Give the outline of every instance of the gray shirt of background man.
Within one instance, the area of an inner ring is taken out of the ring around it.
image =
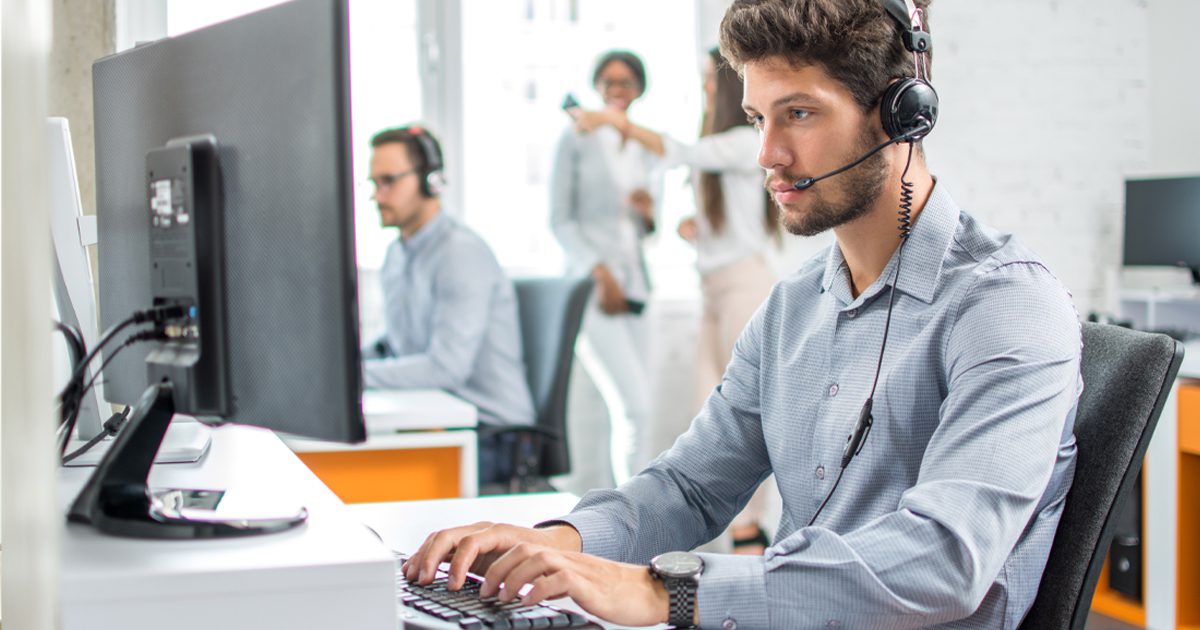
[[[477,406],[480,421],[496,425],[525,425],[534,422],[534,407],[526,380],[514,288],[484,240],[444,212],[440,212],[407,241],[398,239],[389,247],[381,273],[387,331],[379,343],[364,349],[364,378],[366,387],[396,389],[441,388]]]
[[[1007,235],[994,232],[959,210],[941,183],[936,184],[904,250],[887,348],[874,407],[874,429],[814,527],[805,527],[837,478],[842,448],[870,389],[883,333],[894,256],[878,280],[855,299],[837,243],[778,285],[741,336],[723,380],[686,434],[644,471],[619,489],[590,492],[565,520],[580,532],[584,552],[639,564],[664,551],[690,549],[720,534],[770,472],[774,472],[785,504],[776,543],[762,557],[707,554],[697,597],[702,627],[845,628],[1016,628],[1034,599],[1075,468],[1074,417],[1081,386],[1081,329],[1069,293],[1032,252]]]

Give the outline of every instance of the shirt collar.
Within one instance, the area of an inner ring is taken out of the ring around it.
[[[432,242],[438,240],[439,236],[449,229],[453,225],[453,220],[445,211],[440,211],[410,238],[406,240],[400,240],[403,251],[410,256],[419,252]]]
[[[943,262],[957,227],[960,210],[943,186],[935,181],[931,194],[915,223],[903,252],[903,261],[896,289],[931,304],[938,288]],[[879,278],[855,299],[851,294],[845,259],[837,241],[831,247],[821,285],[822,292],[831,292],[849,307],[855,307],[872,299],[887,287],[898,260],[895,253]]]

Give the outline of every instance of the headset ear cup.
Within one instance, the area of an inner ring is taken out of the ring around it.
[[[927,135],[934,127],[938,114],[938,96],[932,86],[924,80],[908,78],[891,83],[885,91],[881,100],[880,111],[882,125],[889,138],[896,139],[909,134],[914,134],[911,139],[918,140]]]
[[[442,171],[436,171],[427,174],[421,181],[421,193],[427,198],[431,198],[438,197],[441,193],[445,184],[445,179]]]

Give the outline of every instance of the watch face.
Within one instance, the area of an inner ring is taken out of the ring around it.
[[[703,566],[703,560],[695,554],[687,552],[668,552],[656,557],[652,561],[653,568],[659,575],[669,578],[676,578],[693,577],[699,575]]]

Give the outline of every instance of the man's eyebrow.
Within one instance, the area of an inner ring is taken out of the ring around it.
[[[771,108],[777,108],[788,105],[797,104],[818,104],[820,100],[807,93],[802,91],[798,91],[780,97],[771,103]],[[742,106],[745,111],[750,112],[755,110],[752,106],[743,101]]]

